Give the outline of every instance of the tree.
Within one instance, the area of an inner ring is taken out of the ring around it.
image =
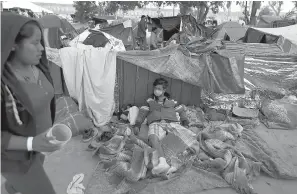
[[[277,17],[278,15],[279,17],[281,10],[281,8],[283,4],[283,1],[269,1],[268,3],[269,5],[275,13]]]
[[[105,1],[105,7],[104,9],[107,14],[115,14],[118,10],[122,10],[124,13],[128,11],[129,10],[133,10],[138,7],[139,8],[141,8],[147,4],[149,3],[146,1]]]
[[[253,1],[252,3],[252,7],[250,19],[250,24],[252,25],[256,25],[257,20],[256,19],[256,14],[258,9],[260,9],[261,5],[261,1]]]
[[[248,10],[248,2],[246,1],[236,1],[236,4],[242,6],[240,7],[244,9],[243,13],[244,17],[244,19],[245,23],[248,24],[250,23],[250,14]]]
[[[256,21],[256,14],[258,9],[260,9],[261,5],[261,1],[252,1],[252,7],[251,12],[249,12],[248,7],[248,1],[237,1],[236,4],[241,6],[244,10],[243,12],[245,19],[245,23],[248,24],[255,25]]]
[[[260,17],[264,15],[273,15],[274,13],[270,8],[269,6],[264,6],[266,7],[263,7],[259,13],[259,16],[257,17]]]
[[[98,8],[95,2],[96,1],[74,1],[73,3],[73,7],[74,7],[76,11],[75,13],[75,17],[78,21],[83,22],[85,22],[92,18],[92,17],[98,13]]]
[[[224,6],[224,2],[222,1],[154,1],[154,3],[158,6],[167,5],[171,6],[174,5],[178,5],[180,8],[180,12],[183,16],[184,15],[188,14],[193,11],[197,13],[196,18],[197,22],[199,23],[203,23],[206,19],[207,14],[211,11],[214,13],[218,13],[219,9],[219,8]]]

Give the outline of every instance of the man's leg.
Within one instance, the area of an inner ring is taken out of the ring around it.
[[[42,165],[44,156],[42,156],[38,154],[34,160],[29,170],[26,174],[12,173],[2,173],[2,174],[5,178],[7,181],[6,185],[9,189],[8,193],[9,192],[13,192],[12,193],[16,191],[21,193],[22,194],[56,194],[52,185]]]
[[[145,37],[141,37],[141,50],[145,50]]]
[[[164,156],[164,152],[161,146],[160,140],[165,137],[166,133],[163,129],[159,124],[154,123],[149,126],[149,142],[152,147],[158,151],[159,159],[159,164],[152,169],[152,173],[154,174],[158,174],[163,173],[168,171],[170,167],[166,161],[166,160]]]

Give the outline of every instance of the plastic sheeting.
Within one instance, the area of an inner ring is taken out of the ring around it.
[[[149,70],[155,73],[175,79],[178,79],[190,84],[202,87],[208,91],[218,93],[245,93],[243,77],[244,71],[244,56],[231,57],[222,55],[216,53],[208,52],[201,53],[198,55],[190,52],[186,49],[177,45],[171,45],[160,50],[148,51],[135,51],[119,52],[118,55],[119,58],[126,61]]]
[[[251,90],[259,88],[283,94],[288,94],[290,89],[297,85],[297,56],[289,56],[285,57],[277,56],[255,57],[246,57],[245,62],[245,83],[247,90]]]

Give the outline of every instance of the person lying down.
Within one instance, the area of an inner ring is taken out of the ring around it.
[[[181,124],[185,127],[188,127],[189,123],[182,105],[178,105],[176,101],[170,98],[170,94],[165,91],[168,87],[168,81],[162,78],[157,78],[153,84],[154,88],[154,92],[151,97],[147,99],[148,106],[141,107],[135,124],[134,130],[135,136],[139,133],[141,125],[147,117],[147,122],[149,126],[148,137],[150,146],[157,150],[159,158],[159,164],[155,166],[152,170],[152,173],[156,175],[163,173],[171,173],[176,170],[170,167],[166,161],[162,147],[160,142],[166,135],[168,133],[166,129],[171,127],[170,123]]]

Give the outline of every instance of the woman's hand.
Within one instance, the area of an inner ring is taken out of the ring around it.
[[[61,145],[54,144],[49,141],[55,140],[55,137],[46,137],[46,134],[49,132],[47,131],[38,135],[33,138],[33,142],[32,145],[33,151],[42,152],[53,152],[60,149],[61,147]]]

